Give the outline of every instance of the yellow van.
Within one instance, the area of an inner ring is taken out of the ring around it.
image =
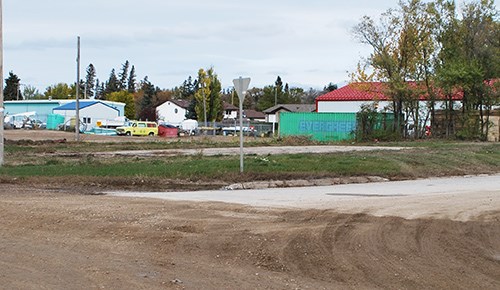
[[[154,136],[158,135],[158,127],[157,123],[153,122],[143,121],[131,121],[128,126],[117,127],[116,130],[117,135],[136,136]]]

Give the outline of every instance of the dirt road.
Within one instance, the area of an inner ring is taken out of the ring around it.
[[[389,184],[369,184],[358,191],[342,186],[318,192],[317,199],[294,193],[292,189],[279,189],[280,197],[273,200],[271,195],[259,195],[260,191],[225,191],[230,198],[254,198],[255,203],[230,204],[235,200],[223,200],[200,202],[179,200],[188,198],[189,193],[177,193],[177,201],[161,199],[104,195],[92,186],[71,187],[37,184],[0,184],[0,289],[500,289],[500,214],[498,186],[474,192],[446,192],[433,182],[419,185],[430,191],[423,195],[411,194],[416,186],[406,186],[406,191],[392,190]],[[49,137],[36,131],[23,132],[6,130],[7,140],[25,139],[38,140],[70,138],[71,134],[55,132]],[[95,142],[117,141],[116,137],[88,136]],[[486,184],[485,180],[460,185],[462,189]]]
[[[388,216],[378,217],[361,213],[339,213],[333,210],[295,209],[266,209],[212,202],[203,203],[94,195],[87,189],[74,188],[56,190],[0,184],[0,282],[3,289],[430,289],[497,289],[500,284],[500,211],[488,212],[486,216],[476,215],[467,221],[430,218],[406,219]]]
[[[320,209],[353,214],[362,213],[378,216],[395,216],[412,219],[429,217],[462,221],[466,221],[500,211],[500,175],[490,175],[435,178],[414,180],[321,186],[278,188],[247,190],[220,190],[180,192],[155,192],[109,191],[109,195],[155,198],[184,201],[195,201],[222,202],[269,208]]]

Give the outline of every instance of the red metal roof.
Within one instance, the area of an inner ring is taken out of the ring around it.
[[[385,83],[381,82],[365,82],[363,83],[352,83],[345,86],[341,88],[320,96],[316,98],[316,102],[319,101],[387,101],[391,99],[385,95],[384,92],[387,88]],[[452,96],[453,100],[461,100],[463,96],[462,92],[457,92]],[[420,95],[420,100],[427,100],[427,94]],[[417,87],[417,83],[413,82],[409,82],[409,86]],[[438,98],[445,98],[442,94],[438,93]],[[425,91],[424,89],[421,90]]]
[[[390,99],[382,93],[384,84],[380,82],[373,82],[371,83],[352,83],[347,85],[343,87],[320,96],[316,98],[316,101],[371,101],[376,100],[385,101]]]

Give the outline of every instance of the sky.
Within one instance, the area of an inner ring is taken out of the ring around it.
[[[273,84],[278,76],[292,87],[312,88],[321,89],[330,82],[341,85],[349,81],[348,72],[354,71],[358,62],[371,53],[369,47],[361,44],[353,37],[352,29],[365,14],[375,18],[388,9],[397,7],[398,0],[350,0],[346,1],[326,0],[205,0],[141,0],[3,0],[4,80],[12,70],[21,80],[21,84],[35,86],[43,93],[48,86],[59,83],[74,83],[76,79],[77,36],[81,37],[81,79],[85,78],[87,66],[91,63],[95,66],[100,81],[106,81],[113,67],[118,73],[127,59],[135,68],[138,81],[146,76],[156,86],[166,89],[181,85],[189,76],[196,77],[199,69],[213,67],[224,88],[232,86],[232,80],[240,76],[252,78],[250,87],[262,87]]]

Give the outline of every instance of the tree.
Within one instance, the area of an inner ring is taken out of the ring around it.
[[[339,88],[338,87],[336,84],[335,84],[331,82],[323,88],[323,91],[326,93],[331,92]]]
[[[95,84],[95,99],[103,99],[103,96],[104,90],[101,83],[100,83],[99,79],[96,79]]]
[[[119,87],[119,81],[116,75],[115,70],[116,69],[112,69],[108,80],[106,83],[104,93],[104,99],[106,99],[108,95],[114,92],[118,92],[120,90]]]
[[[421,94],[409,86],[409,81],[419,81],[423,79],[424,73],[429,71],[430,59],[434,48],[432,34],[431,18],[432,4],[423,2],[419,0],[400,1],[398,10],[391,9],[381,15],[377,23],[369,17],[365,16],[360,24],[356,26],[354,31],[356,36],[361,42],[370,46],[373,51],[367,61],[374,72],[374,78],[387,84],[385,94],[391,98],[394,115],[394,131],[402,135],[406,135],[406,124],[409,120],[402,117],[414,116],[414,124],[419,128],[419,115],[420,107],[419,98]],[[413,113],[404,115],[404,111]]]
[[[298,104],[302,103],[302,100],[305,94],[304,90],[303,88],[293,87],[289,89],[288,88],[287,98],[286,102],[290,104]]]
[[[5,78],[6,85],[4,89],[4,100],[22,100],[23,98],[22,94],[20,90],[20,80],[18,76],[11,71],[9,72],[9,76],[6,80]]]
[[[138,118],[142,120],[156,121],[157,119],[156,109],[154,105],[153,101],[156,95],[156,89],[154,85],[149,81],[147,75],[141,83],[140,95],[139,102],[139,107]]]
[[[495,90],[491,89],[491,80],[500,77],[500,40],[499,23],[494,19],[498,12],[494,6],[493,1],[484,0],[465,4],[462,8],[462,16],[458,15],[454,2],[441,0],[436,2],[436,14],[441,17],[436,17],[436,33],[441,46],[436,67],[437,81],[447,96],[446,117],[446,135],[458,134],[461,138],[486,138],[488,131],[489,117],[492,106],[499,101],[495,95]],[[454,126],[455,121],[453,117],[457,114],[454,110],[452,96],[458,90],[463,91],[462,108],[460,118],[462,130],[456,132]],[[478,118],[475,112],[479,114]]]
[[[185,114],[186,119],[198,120],[199,119],[197,114],[196,111],[197,103],[197,99],[193,97],[187,109],[186,116]]]
[[[193,98],[197,87],[198,81],[196,80],[193,81],[191,76],[189,76],[187,80],[184,81],[180,88],[180,98],[185,100],[189,100]]]
[[[96,94],[95,95],[96,77],[96,72],[95,68],[93,64],[89,64],[86,71],[85,88],[85,95],[89,98],[94,98]]]
[[[302,95],[301,102],[303,104],[314,104],[317,97],[325,93],[325,91],[322,91],[311,88],[309,88],[309,90]]]
[[[257,110],[259,101],[262,97],[264,92],[263,89],[254,87],[254,88],[247,90],[247,92],[244,103],[244,108],[249,109]],[[233,99],[235,100],[233,104],[237,106],[239,106],[238,98],[236,94],[233,89],[232,94]]]
[[[44,93],[45,98],[62,99],[69,99],[76,98],[76,87],[74,84],[70,86],[68,84],[64,83],[57,83],[59,84],[52,85],[46,88],[46,90]]]
[[[125,116],[129,119],[134,119],[135,117],[135,108],[134,95],[126,91],[122,91],[118,92],[114,92],[109,95],[108,98],[109,101],[120,102],[125,103]]]
[[[257,103],[257,108],[259,111],[263,111],[274,106],[277,102],[277,97],[278,93],[277,91],[277,87],[273,86],[265,86],[262,90],[262,94]]]
[[[129,93],[135,93],[136,91],[136,80],[135,67],[136,66],[132,65],[128,79],[128,82],[127,89]]]
[[[24,99],[28,100],[35,99],[42,99],[43,97],[43,96],[36,87],[29,85],[24,86],[24,87],[22,95],[23,95]]]
[[[118,76],[119,78],[118,89],[121,90],[128,90],[128,86],[127,82],[129,78],[128,75],[129,66],[130,64],[128,60],[122,65],[122,69]]]
[[[195,94],[196,104],[195,110],[199,121],[214,121],[221,120],[223,115],[222,109],[223,109],[221,97],[221,84],[216,73],[214,71],[213,67],[212,67],[206,71],[203,69],[198,70],[198,86],[197,90]]]

